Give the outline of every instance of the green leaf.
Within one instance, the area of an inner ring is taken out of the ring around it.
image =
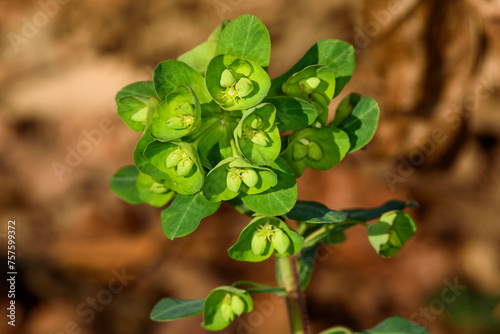
[[[270,98],[267,98],[263,101],[273,104],[276,108],[276,122],[280,132],[302,129],[312,124],[317,117],[318,113],[315,107],[309,103],[299,98],[283,97],[274,97]]]
[[[118,103],[118,112],[119,116],[126,124],[130,128],[135,131],[140,132],[144,130],[146,122],[148,107],[148,100],[140,98],[132,97],[123,97]]]
[[[284,74],[273,80],[269,96],[283,95],[281,89],[286,80],[295,73],[311,65],[324,65],[332,69],[335,74],[336,81],[334,97],[338,95],[348,82],[353,74],[355,66],[355,51],[352,45],[346,42],[338,40],[329,39],[325,40],[321,40],[308,50],[304,56],[288,71]]]
[[[334,327],[321,332],[320,334],[430,334],[427,330],[399,316],[394,316],[396,317],[391,317],[385,320],[374,328],[365,331],[359,332],[354,332],[347,328],[343,327]]]
[[[257,262],[262,261],[268,258],[273,254],[277,256],[289,256],[298,252],[302,247],[304,243],[304,239],[298,233],[293,230],[284,222],[278,218],[270,217],[258,216],[251,221],[242,231],[236,243],[228,251],[230,257],[238,261]],[[289,240],[288,246],[285,252],[280,253],[276,250],[271,241],[274,235],[273,229],[276,230],[281,230]],[[259,238],[259,232],[263,231],[263,237],[267,231],[270,235],[261,239],[264,244],[260,252],[256,253],[253,248],[252,245],[254,238]]]
[[[281,140],[279,130],[275,124],[275,120],[276,112],[275,107],[271,104],[261,104],[252,109],[247,110],[243,115],[235,131],[236,143],[245,158],[258,165],[267,165],[277,159],[281,150]],[[255,142],[255,137],[260,135],[266,140],[265,144],[259,142]],[[258,124],[252,124],[252,122]]]
[[[155,178],[164,179],[168,177],[167,173],[161,170],[156,167],[145,157],[144,152],[149,144],[156,140],[148,133],[150,132],[145,132],[138,142],[134,151],[133,156],[134,162],[137,168],[143,173]]]
[[[154,71],[153,76],[154,86],[160,100],[164,100],[166,96],[178,86],[183,85],[189,86],[193,90],[201,104],[212,102],[212,99],[205,85],[203,77],[188,65],[184,62],[173,60],[166,60],[157,65]]]
[[[177,195],[172,203],[169,207],[162,211],[161,216],[163,231],[168,238],[172,240],[175,238],[188,235],[196,229],[202,219],[215,213],[220,206],[220,202],[209,202],[204,196],[199,193],[192,195]]]
[[[110,186],[112,190],[118,197],[127,202],[133,204],[137,204],[141,203],[138,191],[136,187],[136,183],[139,173],[138,169],[134,166],[125,166],[116,172],[112,177],[110,181]]]
[[[403,318],[398,316],[394,316],[387,319],[375,327],[371,329],[355,334],[429,334],[429,332],[424,328]]]
[[[247,14],[237,18],[228,24],[222,32],[216,50],[216,54],[226,54],[235,57],[255,61],[263,67],[269,67],[271,47],[270,37],[266,27],[257,17]]]
[[[416,226],[411,217],[403,211],[391,211],[382,215],[378,221],[375,224],[368,227],[368,238],[373,248],[383,257],[389,258],[394,256],[413,235],[416,231]]]
[[[207,298],[205,300],[203,308],[203,321],[202,325],[205,329],[214,331],[221,330],[228,326],[233,321],[234,317],[243,312],[251,312],[253,309],[253,302],[251,297],[247,291],[229,286],[221,286],[211,291]],[[230,302],[233,296],[237,296],[240,300],[240,306],[237,310]]]
[[[284,215],[285,218],[299,221],[303,222],[320,224],[323,223],[338,223],[342,222],[346,220],[350,217],[346,212],[340,211],[331,210],[323,204],[315,202],[307,201],[297,201],[293,209],[289,212]]]
[[[378,105],[371,97],[364,97],[357,103],[352,112],[339,126],[339,128],[348,134],[351,144],[351,148],[349,149],[349,153],[353,152],[362,148],[371,141],[376,131],[379,119],[379,113],[380,113]]]
[[[119,91],[115,97],[115,102],[118,104],[121,99],[125,97],[133,97],[148,100],[153,96],[158,97],[154,88],[153,81],[141,81],[143,82],[138,82],[128,85]]]
[[[334,127],[338,127],[352,112],[354,108],[359,102],[361,100],[361,96],[356,93],[352,93],[346,97],[341,101],[336,110],[334,120],[328,125]]]
[[[317,253],[318,245],[311,246],[313,247],[302,248],[300,255],[298,258],[299,270],[299,282],[301,290],[305,290],[309,284],[312,274],[314,267],[315,258]]]
[[[223,108],[227,110],[241,110],[250,108],[258,104],[264,99],[268,92],[270,87],[271,81],[268,75],[260,65],[253,61],[240,59],[227,55],[218,55],[210,61],[206,74],[206,86],[210,94],[217,103]],[[233,80],[233,84],[222,82],[226,74],[230,76]],[[251,86],[243,85],[245,89],[240,88],[240,83],[246,83]]]
[[[203,306],[205,299],[188,300],[184,300],[172,298],[163,298],[156,304],[150,314],[150,319],[153,321],[170,321],[179,319],[195,315],[201,313],[203,310]]]
[[[288,146],[282,155],[292,169],[296,177],[300,177],[307,167],[319,170],[327,170],[333,167],[341,161],[347,153],[350,146],[349,138],[346,133],[338,129],[329,127],[317,128],[310,127],[295,132],[289,137]],[[301,146],[305,146],[305,154],[298,157],[296,153],[298,148],[304,148]],[[314,157],[310,155],[312,148],[316,148]],[[310,145],[314,143],[315,147]]]
[[[225,27],[229,22],[228,20],[225,20],[212,32],[207,41],[197,46],[191,50],[179,56],[177,60],[181,61],[187,64],[201,75],[204,76],[209,62],[216,54],[216,49],[218,41],[222,32]]]
[[[250,210],[263,214],[274,216],[283,215],[292,209],[296,202],[297,198],[297,186],[295,178],[289,166],[282,158],[279,158],[275,161],[267,166],[275,172],[279,182],[273,187],[266,191],[255,195],[245,194],[240,195],[243,202]]]
[[[395,200],[391,200],[378,207],[367,209],[348,209],[342,210],[350,215],[350,220],[355,220],[364,222],[375,219],[379,217],[383,214],[389,211],[399,210],[403,210],[407,207],[418,207],[417,203],[413,201],[404,202]]]
[[[349,329],[344,327],[336,326],[321,332],[318,334],[355,334]]]

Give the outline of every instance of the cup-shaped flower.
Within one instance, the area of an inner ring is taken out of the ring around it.
[[[320,170],[327,170],[333,167],[344,158],[350,148],[350,144],[348,135],[340,129],[328,127],[318,128],[309,127],[295,132],[289,137],[287,149],[283,152],[282,156],[286,160],[293,171],[296,177],[299,177],[307,167]]]
[[[328,107],[335,92],[335,74],[331,68],[321,65],[311,65],[298,72],[293,75],[283,84],[282,89],[287,96],[300,98],[309,102],[318,110],[318,120],[321,125],[325,125],[328,117]]]
[[[262,67],[254,61],[241,59],[226,55],[218,55],[212,59],[208,66],[206,74],[206,83],[208,90],[214,99],[223,109],[232,110],[242,110],[250,108],[261,102],[268,93],[270,86],[270,79],[268,75]]]
[[[201,121],[201,107],[193,91],[187,86],[180,85],[167,95],[165,101],[158,105],[152,117],[150,128],[150,132],[153,137],[162,141],[169,141],[183,137],[192,133],[196,130]]]
[[[238,240],[229,250],[229,254],[231,258],[241,261],[255,262],[264,260],[268,258],[273,254],[277,256],[288,256],[297,253],[302,247],[304,243],[304,239],[296,232],[289,227],[286,223],[279,219],[274,217],[270,217],[258,216],[251,221],[242,231]]]
[[[239,316],[245,312],[251,312],[253,309],[253,303],[252,299],[247,291],[229,286],[221,286],[211,291],[205,300],[203,307],[203,321],[202,326],[206,329],[214,331],[223,329],[229,325],[233,321],[236,316]]]
[[[241,158],[236,158],[232,157],[222,161],[208,173],[204,183],[203,192],[204,196],[209,200],[214,202],[233,199],[241,192],[248,194],[256,194],[264,192],[277,184],[277,178],[275,173],[270,169],[253,164]]]
[[[183,194],[193,194],[199,191],[203,184],[204,176],[204,172],[196,150],[191,144],[183,142],[167,142],[153,141],[148,145],[144,151],[144,155],[149,162],[156,168],[165,173],[166,177],[164,181],[165,185],[176,192]]]
[[[292,155],[294,160],[300,160],[307,157],[309,159],[313,161],[320,161],[323,157],[323,151],[320,145],[314,141],[310,141],[306,138],[302,138],[293,144]]]
[[[236,129],[235,136],[237,145],[245,158],[259,165],[266,165],[272,162],[279,156],[281,148],[281,142],[279,130],[275,124],[276,110],[273,104],[265,103],[245,111]]]

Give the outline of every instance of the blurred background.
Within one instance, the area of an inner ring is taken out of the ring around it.
[[[399,314],[418,323],[435,334],[500,334],[500,145],[500,0],[339,0],[335,1],[191,0],[176,1],[88,0],[2,0],[0,9],[0,215],[2,254],[7,254],[7,221],[16,220],[16,327],[8,326],[4,313],[9,302],[6,290],[0,295],[1,333],[70,334],[204,333],[201,315],[171,323],[151,323],[148,318],[151,308],[161,297],[202,298],[214,287],[245,279],[275,285],[272,259],[256,265],[231,261],[226,252],[248,220],[224,205],[216,215],[205,219],[193,235],[171,241],[164,236],[160,223],[160,210],[144,205],[132,206],[121,201],[109,189],[109,179],[117,169],[132,162],[132,152],[140,135],[128,129],[117,115],[114,94],[124,86],[134,81],[150,80],[157,63],[176,57],[205,40],[222,19],[233,19],[247,12],[258,16],[268,27],[272,42],[270,73],[272,78],[288,70],[318,39],[333,38],[348,41],[356,47],[357,70],[340,97],[332,102],[332,111],[344,95],[353,91],[376,98],[381,108],[381,121],[375,138],[366,150],[348,156],[340,165],[326,172],[308,170],[299,181],[299,198],[320,201],[335,209],[376,206],[390,199],[417,200],[422,208],[410,212],[418,224],[418,233],[393,260],[380,259],[368,243],[365,228],[357,227],[347,231],[347,243],[322,249],[306,298],[313,333],[337,324],[359,330],[372,327],[386,317]],[[235,321],[224,333],[286,333],[287,319],[285,304],[264,294],[256,297],[256,311]]]

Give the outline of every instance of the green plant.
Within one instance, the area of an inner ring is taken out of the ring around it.
[[[279,286],[272,287],[246,281],[216,288],[204,299],[195,300],[163,299],[152,309],[151,320],[169,321],[203,312],[203,327],[209,330],[221,330],[243,313],[253,311],[251,293],[274,293],[287,299],[292,333],[309,333],[302,294],[308,285],[311,276],[313,256],[320,243],[335,244],[344,241],[343,231],[355,225],[367,226],[370,243],[382,257],[392,257],[416,231],[415,223],[403,210],[413,202],[391,201],[378,208],[334,211],[317,202],[297,201],[297,179],[307,167],[325,171],[335,166],[347,155],[365,147],[375,134],[379,116],[379,107],[373,99],[353,93],[340,102],[332,122],[328,122],[328,106],[348,82],[354,70],[354,49],[349,43],[336,40],[320,40],[286,73],[271,80],[267,73],[270,57],[270,39],[267,29],[259,19],[251,15],[244,15],[231,22],[225,21],[211,34],[208,40],[175,60],[165,60],[155,68],[152,82],[137,82],[123,88],[116,96],[119,115],[130,128],[143,133],[133,154],[135,165],[121,168],[111,180],[111,187],[119,197],[132,204],[144,202],[159,207],[171,204],[161,212],[163,231],[170,240],[187,235],[196,229],[202,219],[216,212],[222,201],[227,201],[240,212],[252,218],[229,251],[229,256],[235,260],[256,262],[275,257]],[[421,333],[425,330],[399,317],[393,317],[365,333]],[[322,333],[354,333],[349,329],[336,327]],[[298,230],[290,228],[286,220],[298,221]],[[376,220],[373,225],[366,222]]]

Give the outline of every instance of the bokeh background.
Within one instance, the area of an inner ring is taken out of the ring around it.
[[[0,9],[0,238],[5,261],[8,220],[15,219],[17,249],[16,328],[7,325],[5,314],[8,300],[3,288],[0,297],[1,333],[53,334],[148,333],[203,333],[201,315],[171,323],[153,323],[147,318],[152,307],[161,297],[202,298],[214,287],[246,278],[274,285],[273,260],[251,265],[230,260],[226,252],[248,221],[227,206],[205,220],[194,234],[170,242],[162,233],[159,210],[145,205],[133,206],[120,201],[109,189],[110,176],[121,166],[132,163],[132,153],[139,135],[128,129],[117,116],[114,95],[120,88],[134,81],[150,80],[157,62],[175,57],[205,40],[222,19],[232,19],[247,12],[259,16],[268,27],[272,39],[271,78],[289,69],[318,39],[333,38],[349,41],[356,47],[357,70],[341,96],[332,103],[333,110],[343,95],[353,91],[376,98],[381,107],[381,122],[375,138],[365,151],[354,153],[329,172],[307,171],[299,181],[300,198],[321,201],[333,209],[376,206],[390,199],[417,200],[422,207],[411,212],[418,225],[418,233],[394,259],[383,260],[370,248],[364,228],[352,228],[344,245],[321,249],[321,256],[306,297],[314,333],[337,324],[360,330],[371,327],[389,315],[400,315],[411,319],[436,334],[500,334],[500,145],[500,0],[339,0],[335,1],[193,0],[160,1],[98,0],[1,0]],[[224,333],[287,333],[286,305],[265,295],[256,297],[256,311],[237,320]]]

